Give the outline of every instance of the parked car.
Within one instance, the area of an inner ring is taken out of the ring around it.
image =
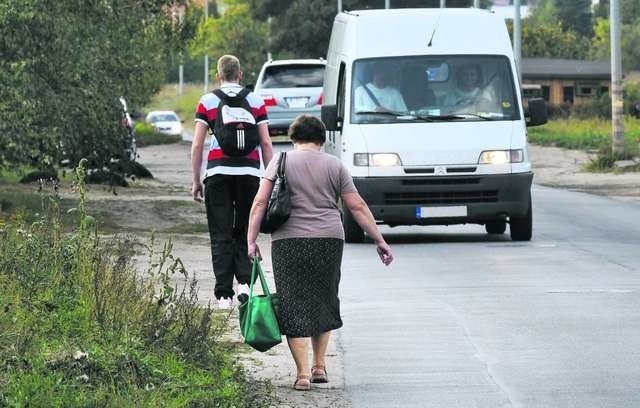
[[[269,119],[270,135],[286,134],[288,127],[299,114],[309,114],[320,117],[320,109],[323,99],[322,88],[326,61],[322,59],[292,59],[288,60],[272,60],[265,62],[256,81],[255,92],[264,99]]]
[[[154,127],[158,131],[170,135],[181,135],[183,131],[182,121],[179,118],[177,114],[173,111],[152,111],[147,114],[145,121]]]

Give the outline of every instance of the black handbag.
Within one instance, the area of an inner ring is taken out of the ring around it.
[[[285,223],[289,218],[291,211],[291,202],[290,193],[285,172],[286,156],[286,152],[282,152],[280,156],[277,173],[277,177],[274,184],[265,215],[260,226],[260,232],[265,233],[272,233]]]

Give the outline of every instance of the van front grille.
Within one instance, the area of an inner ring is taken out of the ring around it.
[[[449,204],[462,204],[485,203],[498,202],[498,190],[486,190],[484,191],[469,191],[459,192],[455,191],[435,192],[415,192],[393,193],[385,193],[384,198],[386,205],[426,205]]]
[[[478,177],[429,177],[431,178],[409,179],[403,179],[402,184],[407,186],[428,185],[460,185],[479,184],[481,179]]]
[[[405,174],[435,174],[435,168],[433,167],[403,167]],[[476,172],[477,168],[476,166],[471,166],[467,167],[446,167],[446,174],[461,173],[472,173]]]

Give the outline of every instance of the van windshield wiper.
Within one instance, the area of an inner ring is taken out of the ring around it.
[[[489,117],[472,113],[460,113],[462,114],[439,115],[414,115],[418,119],[428,121],[452,121],[468,119],[471,117],[478,118],[484,120],[491,121],[497,119]]]
[[[386,115],[396,117],[405,116],[408,114],[404,113],[400,113],[391,111],[357,111],[356,114],[371,114]]]
[[[460,113],[456,115],[463,116],[469,116],[489,121],[495,120],[499,119],[497,117],[493,117],[474,113]],[[503,117],[502,114],[501,117]]]

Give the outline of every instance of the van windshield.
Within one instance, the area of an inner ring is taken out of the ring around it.
[[[511,70],[508,58],[504,56],[458,55],[454,56],[419,56],[364,59],[355,61],[353,69],[351,123],[380,123],[418,121],[464,121],[515,120],[520,119],[519,109]]]

